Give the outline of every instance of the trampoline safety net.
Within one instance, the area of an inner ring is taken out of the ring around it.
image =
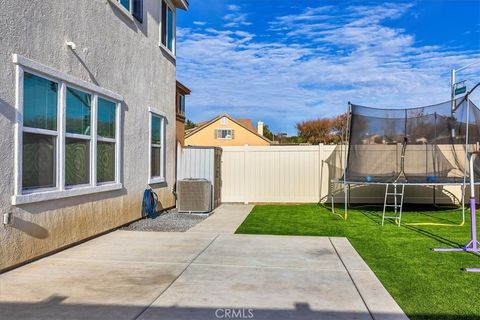
[[[478,149],[478,143],[480,139],[480,111],[474,103],[468,99],[458,97],[458,99],[435,105],[415,108],[399,109],[378,109],[352,104],[350,109],[349,126],[349,143],[345,175],[346,182],[377,183],[405,183],[434,184],[463,183],[466,160],[466,150],[471,151]],[[474,171],[476,175],[480,175],[480,162],[476,162]]]

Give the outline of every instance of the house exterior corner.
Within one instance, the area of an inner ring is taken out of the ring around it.
[[[129,9],[116,0],[100,1],[47,1],[7,0],[2,3],[0,36],[2,43],[0,50],[0,151],[0,213],[12,213],[12,222],[0,229],[2,252],[0,259],[0,270],[5,270],[33,259],[108,231],[140,218],[143,192],[149,186],[159,195],[159,209],[175,206],[175,198],[172,192],[175,181],[176,119],[176,93],[175,38],[169,39],[162,45],[162,10],[168,10],[174,16],[179,2],[185,10],[187,1],[152,1],[132,0]]]

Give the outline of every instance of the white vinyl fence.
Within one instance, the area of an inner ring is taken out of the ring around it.
[[[250,146],[234,147],[223,147],[222,160],[222,202],[317,202],[328,193],[328,168],[324,167],[323,178],[321,174],[322,160],[326,160],[334,151],[336,146],[324,145],[315,146],[277,146],[255,147]]]
[[[264,203],[313,203],[327,200],[332,188],[336,190],[343,188],[339,183],[334,186],[330,185],[330,179],[342,177],[342,163],[345,157],[344,146],[328,145],[320,145],[313,146],[276,146],[256,147],[252,146],[230,147],[223,147],[221,169],[221,196],[222,202]],[[385,189],[384,186],[366,186],[358,188],[352,188],[350,192],[350,202],[355,203],[383,203]],[[405,201],[411,203],[433,203],[434,190],[430,187],[414,186],[407,186],[405,190]],[[436,203],[452,203],[452,194],[461,199],[460,187],[438,187],[435,193]],[[343,202],[344,198],[343,192],[336,192],[334,201]],[[331,164],[332,160],[336,165],[328,165],[327,160]]]

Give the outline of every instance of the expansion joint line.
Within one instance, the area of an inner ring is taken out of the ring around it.
[[[375,320],[375,318],[372,313],[367,304],[360,291],[351,274],[336,248],[332,241],[330,237],[328,237],[329,240],[335,252],[340,260],[346,271],[355,288],[364,304],[369,313],[370,317],[374,320]]]

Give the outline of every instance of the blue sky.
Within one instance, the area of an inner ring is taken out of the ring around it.
[[[177,11],[177,78],[193,90],[187,101],[187,117],[197,122],[209,119],[221,113],[226,113],[238,118],[250,118],[254,121],[264,121],[275,132],[296,133],[295,124],[299,121],[334,115],[346,111],[348,102],[376,107],[413,107],[441,102],[449,99],[450,69],[460,67],[480,59],[480,1],[474,0],[443,1],[439,0],[405,2],[353,1],[247,0],[242,1],[214,0],[191,0],[189,12]],[[480,64],[458,75],[468,80],[470,85],[480,81]]]

